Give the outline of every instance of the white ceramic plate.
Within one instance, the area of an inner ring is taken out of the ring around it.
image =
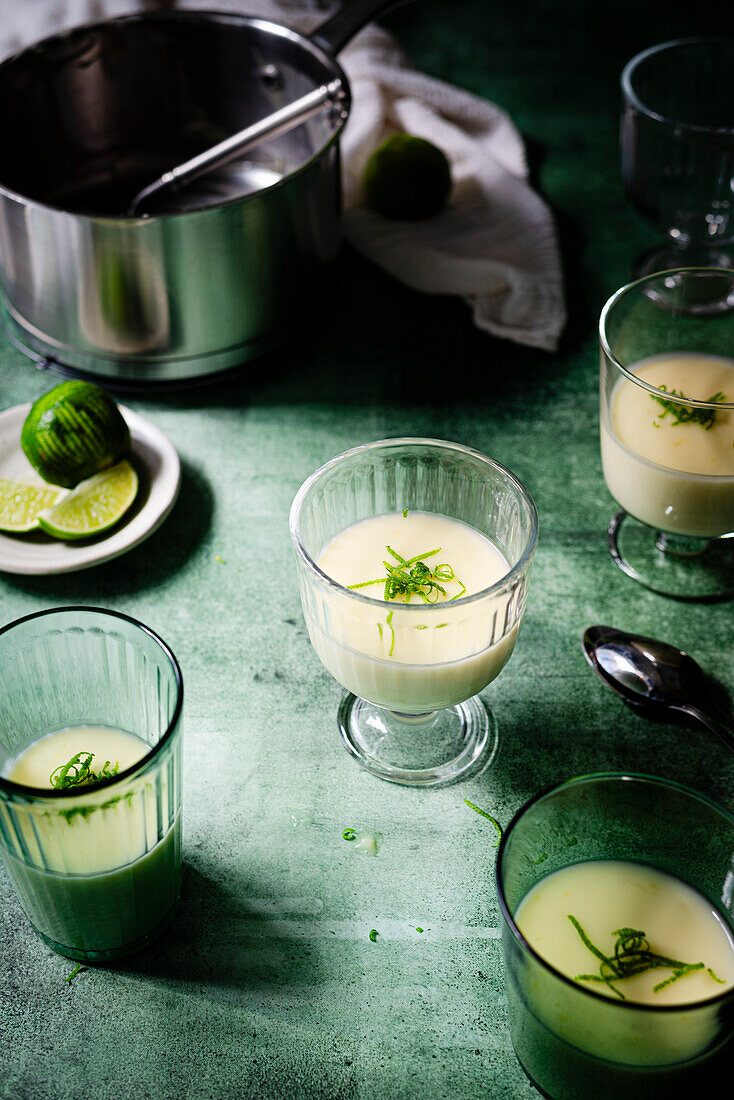
[[[176,451],[168,438],[153,424],[127,408],[119,407],[130,429],[132,458],[140,480],[138,495],[129,512],[109,534],[81,542],[61,542],[38,531],[18,536],[0,532],[0,571],[30,575],[56,574],[80,570],[109,560],[133,548],[155,531],[168,515],[177,497],[180,480],[180,462]],[[21,429],[31,406],[26,404],[7,409],[0,414],[0,477],[42,483],[20,448]]]

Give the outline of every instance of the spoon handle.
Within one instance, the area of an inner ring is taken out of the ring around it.
[[[714,734],[730,749],[734,752],[734,734],[715,719],[698,707],[691,704],[681,705],[679,709],[693,718]]]

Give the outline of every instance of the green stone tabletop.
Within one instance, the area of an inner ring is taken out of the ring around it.
[[[30,931],[4,873],[0,871],[0,1096],[4,1100],[139,1100],[148,1097],[490,1098],[519,1100],[536,1094],[515,1061],[508,1032],[493,874],[495,830],[462,802],[469,797],[504,823],[535,791],[573,774],[606,769],[633,769],[687,782],[733,809],[734,762],[711,736],[697,729],[644,719],[623,706],[586,667],[579,640],[585,626],[601,621],[666,639],[690,651],[731,692],[734,688],[731,605],[682,605],[646,592],[615,570],[605,550],[605,529],[614,504],[603,483],[598,452],[596,319],[605,298],[628,278],[634,257],[656,239],[623,197],[616,144],[619,72],[625,60],[649,44],[702,31],[694,11],[685,18],[627,0],[595,9],[581,0],[535,0],[517,6],[423,1],[386,20],[420,68],[496,101],[513,116],[527,141],[534,184],[553,206],[562,241],[570,319],[558,354],[529,350],[476,332],[465,303],[413,294],[345,248],[337,291],[321,321],[278,357],[258,362],[235,381],[126,403],[166,431],[183,459],[181,495],[168,521],[143,545],[111,563],[60,577],[0,576],[0,624],[45,607],[79,603],[119,609],[147,623],[168,641],[181,662],[185,680],[184,884],[181,905],[170,929],[156,945],[121,966],[83,970],[70,985],[63,980],[74,964],[48,950]],[[469,444],[506,464],[526,483],[540,508],[541,530],[527,612],[515,656],[486,694],[499,720],[500,747],[491,768],[462,784],[433,792],[394,787],[361,770],[340,747],[334,718],[341,690],[319,664],[303,625],[287,521],[291,499],[304,478],[331,455],[365,441],[399,435],[429,435]],[[0,342],[0,408],[35,399],[54,382],[5,341]],[[385,838],[375,858],[359,854],[340,836],[346,825],[378,830]]]

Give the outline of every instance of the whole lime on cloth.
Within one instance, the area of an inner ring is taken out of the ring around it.
[[[72,540],[94,536],[106,531],[117,523],[133,502],[138,490],[138,475],[128,461],[124,460],[112,467],[104,470],[79,484],[74,491],[65,495],[59,503],[40,512],[37,517],[41,528],[48,534],[59,539]]]
[[[443,152],[429,141],[411,135],[400,133],[391,136],[375,149],[368,159],[362,178],[366,203],[377,212],[390,219],[423,219],[436,214],[445,204],[451,189],[451,173],[449,163]]]
[[[66,381],[41,397],[33,405],[24,423],[21,434],[21,446],[30,463],[46,482],[72,489],[81,481],[118,462],[130,446],[129,428],[112,398],[95,384],[81,381]]]

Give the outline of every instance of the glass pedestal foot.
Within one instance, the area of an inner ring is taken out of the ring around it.
[[[665,310],[686,316],[703,316],[730,311],[734,306],[734,258],[729,252],[713,251],[690,259],[664,247],[642,256],[635,265],[634,274],[635,279],[658,273],[667,272],[665,277],[649,284],[645,289],[645,295]],[[676,270],[692,264],[712,269],[722,268],[721,273],[713,269],[706,279],[692,281]]]
[[[620,510],[612,517],[607,532],[607,542],[612,557],[616,564],[625,574],[652,591],[675,599],[693,602],[715,602],[732,598],[734,594],[734,538],[726,537],[708,540],[676,536],[656,531]]]
[[[447,785],[469,776],[486,767],[496,753],[498,742],[497,725],[493,715],[478,696],[446,709],[419,715],[400,714],[386,710],[350,694],[343,697],[338,714],[339,732],[345,748],[366,770],[387,781],[414,787],[433,787]]]

